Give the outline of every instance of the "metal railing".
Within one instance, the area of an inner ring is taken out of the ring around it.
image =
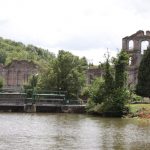
[[[0,95],[0,104],[4,103],[9,104],[26,104],[28,103],[40,105],[48,104],[52,104],[57,105],[57,104],[66,105],[84,105],[84,102],[82,100],[78,100],[74,99],[70,100],[66,99],[66,91],[44,91],[36,92],[32,90],[34,89],[30,89],[27,91],[24,92],[26,93],[12,92],[14,93],[5,92],[1,92]],[[29,91],[30,93],[27,92]]]
[[[0,104],[13,104],[11,103],[16,104],[24,104],[26,99],[26,93],[0,93]]]
[[[33,94],[33,101],[37,104],[63,104],[65,103],[65,99],[66,95],[64,93],[66,92],[62,91],[51,91],[48,93],[49,92],[45,93],[42,93],[40,92]]]

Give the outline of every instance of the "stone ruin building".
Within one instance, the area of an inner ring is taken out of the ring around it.
[[[122,50],[124,50],[129,54],[129,58],[128,75],[128,85],[131,86],[135,86],[137,83],[138,69],[143,55],[145,50],[150,46],[150,31],[146,31],[146,33],[143,32],[145,31],[140,30],[130,36],[127,36],[122,39]],[[89,68],[87,71],[87,83],[90,84],[91,84],[93,80],[97,77],[103,76],[104,75],[104,71],[101,69],[97,67],[98,68]],[[144,44],[146,45],[143,45]]]
[[[150,42],[150,31],[146,31],[145,35],[144,32],[145,31],[140,30],[138,31],[134,34],[130,36],[124,37],[122,40],[122,50],[125,50],[129,55],[129,59],[128,76],[128,84],[131,85],[135,85],[137,83],[138,69],[139,66],[143,55],[145,50],[146,50],[148,46],[149,48]],[[143,50],[142,46],[143,42],[146,42],[147,46],[146,44]]]
[[[4,80],[4,88],[9,89],[14,89],[18,90],[22,88],[21,87],[25,84],[28,83],[29,79],[29,77],[33,75],[33,74],[37,74],[38,70],[38,65],[34,64],[32,61],[22,60],[13,60],[11,63],[5,66],[2,64],[0,64],[0,75]]]
[[[97,78],[98,77],[102,77],[104,75],[104,71],[98,67],[89,67],[87,71],[86,72],[86,82],[87,84],[91,84],[93,80]]]

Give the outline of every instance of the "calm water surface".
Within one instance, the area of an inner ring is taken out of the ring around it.
[[[12,113],[0,113],[0,150],[150,150],[150,121],[146,120],[129,119],[109,118],[103,118],[84,115],[72,114],[34,114]]]

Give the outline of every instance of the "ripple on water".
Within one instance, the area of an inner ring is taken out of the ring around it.
[[[87,150],[112,149],[116,150],[127,149],[136,150],[140,149],[149,150],[150,144],[150,122],[146,121],[136,120],[132,119],[110,118],[103,118],[84,115],[74,114],[35,114],[13,113],[0,113],[0,149],[3,150],[49,150],[82,150]]]

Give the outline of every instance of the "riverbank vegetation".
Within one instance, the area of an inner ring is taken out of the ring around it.
[[[129,104],[128,106],[130,110],[130,114],[129,112],[128,117],[135,117],[146,118],[150,119],[150,104]]]
[[[106,59],[105,66],[104,70],[105,74],[103,78],[104,79],[100,78],[94,81],[92,85],[89,90],[89,93],[90,97],[88,101],[87,107],[87,111],[91,113],[103,114],[104,113],[108,112],[117,114],[121,115],[125,112],[123,111],[127,111],[126,105],[128,101],[129,97],[129,91],[128,91],[126,82],[127,80],[126,68],[128,64],[128,56],[126,52],[125,51],[121,51],[118,55],[118,56],[114,61],[114,62],[110,67],[110,61],[108,56]],[[110,68],[113,67],[113,69]]]
[[[145,98],[143,97],[150,97],[150,68],[146,67],[149,66],[150,62],[150,48],[148,48],[146,52],[145,52],[142,60],[140,64],[138,75],[138,82],[136,86],[132,87],[128,86],[126,81],[127,77],[126,71],[127,69],[129,58],[125,51],[121,51],[116,60],[112,63],[111,61],[111,66],[108,57],[103,65],[104,70],[105,74],[103,78],[100,78],[96,79],[85,93],[90,97],[87,104],[87,111],[90,113],[94,113],[103,115],[104,114],[110,112],[109,117],[112,113],[112,117],[115,111],[116,112],[121,115],[121,114],[125,114],[131,117],[135,117],[133,116],[144,118],[150,118],[150,105],[148,104],[142,104],[142,103]],[[132,103],[139,103],[137,104],[130,104]]]

